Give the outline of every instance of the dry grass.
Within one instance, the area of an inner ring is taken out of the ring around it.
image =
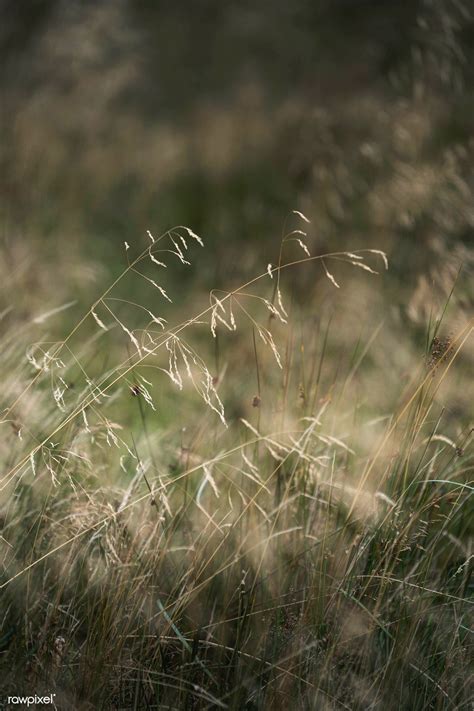
[[[3,340],[1,599],[0,605],[2,685],[5,694],[55,692],[58,709],[270,708],[431,709],[467,708],[472,696],[472,421],[463,407],[453,412],[449,401],[460,388],[469,392],[468,369],[472,363],[472,320],[455,316],[456,330],[444,336],[446,315],[441,309],[426,326],[425,346],[413,357],[392,334],[376,328],[334,369],[342,335],[323,322],[313,334],[311,317],[291,302],[284,279],[295,270],[317,270],[334,294],[344,293],[335,311],[360,307],[354,278],[363,284],[388,265],[385,254],[375,249],[312,255],[306,233],[313,228],[298,210],[286,221],[279,258],[241,287],[211,292],[209,304],[195,304],[194,314],[172,325],[174,293],[162,286],[162,274],[188,261],[202,241],[190,228],[176,227],[157,239],[149,232],[146,247],[137,254],[125,244],[125,268],[62,339],[43,329],[60,318],[59,304],[20,323],[8,312]],[[409,375],[395,387],[374,339],[399,350]],[[128,298],[137,282],[144,286],[139,304]],[[349,292],[343,287],[348,265],[353,271]],[[381,274],[369,287],[376,294]]]
[[[221,4],[219,12],[154,3],[37,3],[32,15],[7,2],[1,37],[3,118],[0,289],[0,472],[0,706],[8,706],[7,695],[54,693],[58,710],[175,709],[431,710],[471,708],[474,691],[472,642],[473,602],[473,247],[472,12],[468,0],[404,3],[331,3],[277,3],[267,6]],[[145,233],[144,223],[170,225],[178,218],[193,226],[206,243],[189,227]],[[297,203],[282,226],[282,213]]]

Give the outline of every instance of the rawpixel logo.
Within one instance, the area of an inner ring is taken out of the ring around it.
[[[57,695],[53,693],[48,695],[42,696],[37,695],[31,696],[8,696],[6,708],[8,709],[14,706],[18,706],[21,708],[28,708],[32,707],[34,708],[39,705],[53,705],[54,703],[53,698]]]

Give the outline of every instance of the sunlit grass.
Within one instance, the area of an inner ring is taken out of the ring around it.
[[[376,293],[385,277],[386,257],[378,248],[312,255],[299,225],[308,221],[297,211],[284,231],[279,258],[242,286],[211,292],[207,305],[197,293],[195,310],[185,317],[169,302],[180,298],[181,285],[168,293],[160,284],[160,273],[191,259],[213,259],[207,251],[194,254],[202,239],[183,226],[155,238],[151,233],[143,251],[125,245],[125,270],[59,338],[37,332],[53,319],[67,321],[59,306],[48,308],[19,331],[12,317],[3,338],[4,393],[2,411],[1,664],[4,693],[55,691],[60,708],[358,708],[467,708],[472,690],[472,422],[467,411],[450,412],[449,394],[471,385],[466,376],[472,345],[472,321],[458,318],[456,330],[444,337],[445,308],[432,316],[416,359],[397,343],[410,372],[396,388],[379,357],[394,336],[379,324],[370,324],[364,341],[336,331],[330,319],[321,319],[315,331],[310,309],[293,304],[286,291],[286,275],[310,268],[335,292],[344,292],[337,310],[352,309],[363,286]],[[130,297],[135,279],[146,283],[150,296],[138,303]],[[356,272],[345,291],[346,263]]]

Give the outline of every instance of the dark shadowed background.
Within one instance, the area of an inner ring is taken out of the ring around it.
[[[464,0],[376,2],[368,0],[173,3],[154,1],[76,2],[72,0],[3,0],[0,45],[2,118],[1,193],[1,236],[6,269],[21,262],[24,275],[16,299],[30,301],[33,291],[52,308],[63,295],[89,304],[91,281],[96,292],[105,272],[119,273],[124,264],[124,240],[141,249],[146,243],[146,229],[158,235],[175,224],[187,224],[204,238],[207,248],[189,266],[167,271],[166,285],[179,287],[178,306],[184,308],[212,286],[237,285],[277,260],[283,224],[290,210],[299,209],[312,220],[307,240],[311,253],[367,247],[387,250],[392,268],[375,290],[364,288],[360,273],[340,272],[343,288],[336,292],[320,268],[304,268],[287,276],[293,300],[320,317],[321,303],[344,306],[352,337],[376,314],[382,313],[390,333],[397,329],[422,344],[430,313],[439,311],[458,278],[454,301],[463,313],[471,309],[474,230],[473,176],[473,81],[474,27],[472,6]],[[284,259],[302,255],[295,243]]]

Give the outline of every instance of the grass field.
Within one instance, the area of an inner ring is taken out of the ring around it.
[[[180,4],[150,0],[83,3],[70,0],[1,0],[0,7],[0,370],[0,708],[56,708],[62,711],[229,710],[473,711],[474,377],[474,17],[469,0],[418,0],[383,3],[373,0],[315,0]],[[33,700],[53,694],[54,705]]]
[[[313,228],[300,211],[288,215],[279,257],[241,287],[215,291],[182,322],[166,320],[175,297],[160,285],[161,274],[183,262],[213,259],[191,228],[177,227],[156,239],[150,232],[143,251],[123,245],[125,268],[65,335],[56,336],[78,305],[69,302],[20,322],[4,311],[2,453],[2,681],[6,695],[55,692],[57,708],[247,708],[380,708],[415,709],[468,708],[472,697],[472,418],[472,321],[463,316],[453,292],[427,323],[417,350],[381,324],[363,323],[359,334],[344,321],[344,310],[359,310],[362,289],[376,296],[390,270],[386,254],[377,249],[310,255],[305,234]],[[313,304],[317,317],[290,300],[285,286],[288,273],[310,269],[331,293],[344,292],[329,316],[323,302]],[[126,280],[140,281],[141,304],[120,295],[132,291]],[[397,359],[391,363],[386,351],[398,347]],[[296,246],[296,258],[284,256]],[[447,333],[446,320],[457,328]],[[350,273],[350,289],[342,284]]]

